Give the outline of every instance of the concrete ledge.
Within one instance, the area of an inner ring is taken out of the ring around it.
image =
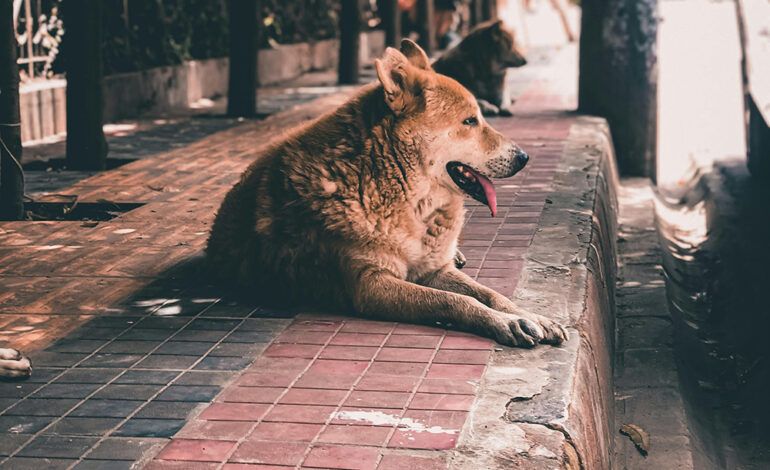
[[[111,75],[104,78],[105,105],[104,122],[111,122],[135,117],[147,111],[163,111],[177,108],[189,108],[201,100],[219,97],[227,93],[229,67],[229,59],[225,58],[188,61],[179,65],[153,68],[137,72]],[[261,86],[273,85],[296,78],[307,72],[334,69],[338,64],[339,40],[331,39],[310,43],[281,45],[276,48],[259,50],[258,63],[258,81]],[[66,80],[56,79],[21,86],[20,94],[22,143],[27,143],[66,133]],[[361,34],[360,60],[362,64],[370,63],[385,50],[384,31],[370,31]]]
[[[522,307],[551,316],[570,326],[570,341],[559,348],[543,346],[531,350],[503,349],[496,353],[488,369],[474,408],[452,459],[453,468],[609,469],[613,438],[614,407],[612,373],[613,367],[616,254],[617,173],[609,129],[604,119],[578,116],[571,128],[546,206],[541,216],[537,232],[528,250],[522,277],[514,297]]]

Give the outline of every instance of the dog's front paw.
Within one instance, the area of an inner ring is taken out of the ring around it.
[[[500,317],[494,326],[494,338],[498,343],[509,346],[526,347],[533,347],[543,340],[544,336],[544,331],[537,323],[529,319],[510,314],[506,314]]]
[[[466,265],[467,261],[467,260],[463,253],[458,249],[455,254],[454,259],[454,263],[457,269],[461,269]]]
[[[31,364],[28,358],[24,357],[18,350],[0,348],[0,380],[7,379],[20,379],[29,377],[31,374]]]
[[[543,330],[543,336],[540,342],[550,344],[558,345],[568,340],[568,335],[565,329],[558,323],[540,315],[528,313],[525,318],[537,324]]]

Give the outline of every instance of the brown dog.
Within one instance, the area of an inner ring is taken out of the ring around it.
[[[455,268],[453,260],[463,222],[463,197],[464,193],[486,204],[496,213],[496,197],[490,177],[509,177],[526,165],[528,155],[486,123],[472,94],[453,80],[432,71],[425,53],[412,41],[404,41],[401,52],[390,47],[376,64],[380,84],[370,85],[344,105],[269,149],[246,170],[238,184],[229,192],[217,214],[208,243],[207,258],[220,275],[236,281],[249,290],[289,299],[302,299],[329,308],[354,312],[362,316],[394,321],[433,324],[438,322],[492,338],[505,345],[532,346],[539,342],[560,343],[566,339],[566,331],[552,320],[520,310],[506,297],[478,283]]]
[[[510,114],[511,99],[506,90],[505,82],[507,67],[520,67],[526,64],[526,59],[514,40],[514,34],[503,27],[502,20],[480,24],[476,27],[456,46],[448,51],[433,63],[432,67],[436,72],[453,78],[468,89],[477,99],[484,115]]]

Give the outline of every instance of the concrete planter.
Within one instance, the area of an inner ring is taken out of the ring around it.
[[[202,99],[219,97],[227,93],[229,58],[210,59],[189,61],[179,65],[154,68],[142,71],[107,76],[104,80],[105,104],[104,115],[105,123],[135,117],[147,111],[162,111],[177,108],[187,108]],[[307,72],[334,69],[338,62],[339,40],[331,39],[316,42],[285,45],[259,51],[258,80],[261,86],[273,85],[295,78]],[[22,142],[27,143],[66,133],[66,80],[58,79],[22,85],[20,92],[22,132]],[[371,62],[385,50],[385,40],[383,31],[372,31],[361,34],[361,63],[366,64]]]

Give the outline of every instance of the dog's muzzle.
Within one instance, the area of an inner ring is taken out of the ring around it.
[[[490,176],[498,178],[504,178],[512,176],[524,168],[530,158],[527,154],[517,147],[515,147],[506,155],[497,157],[488,161],[485,168],[489,171]]]

